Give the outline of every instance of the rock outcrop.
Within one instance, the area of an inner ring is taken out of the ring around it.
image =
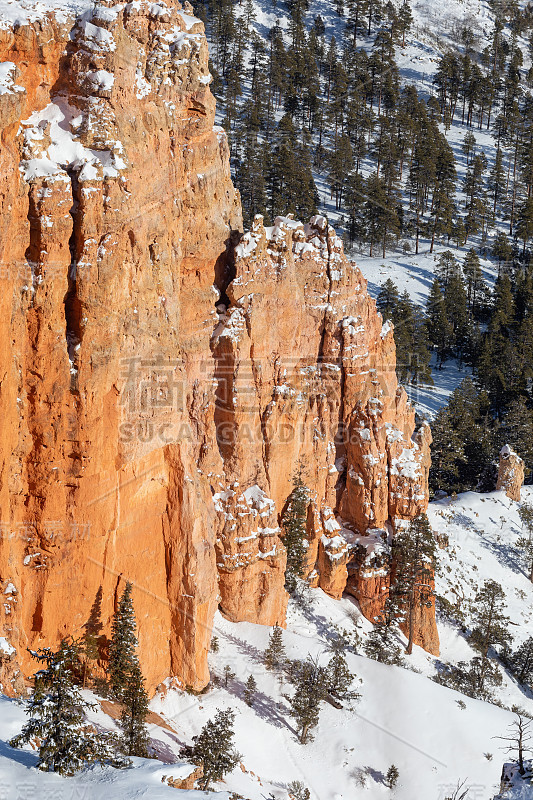
[[[499,456],[498,475],[496,489],[504,491],[510,499],[520,503],[521,497],[521,489],[524,482],[525,467],[523,459],[507,444],[501,450]]]
[[[80,18],[50,14],[0,32],[0,61],[13,63],[13,87],[0,95],[0,174],[2,291],[0,295],[0,502],[1,506],[0,591],[12,582],[20,602],[1,604],[0,631],[15,646],[24,672],[32,669],[24,648],[55,643],[61,635],[81,633],[97,593],[102,587],[102,620],[106,629],[125,578],[133,581],[141,659],[150,687],[172,673],[198,689],[208,681],[206,655],[217,598],[214,508],[206,472],[223,470],[214,431],[214,364],[209,343],[228,243],[241,224],[240,203],[230,179],[227,139],[214,123],[215,101],[209,89],[208,52],[202,23],[174,1],[131,3],[89,2]]]
[[[235,248],[241,226],[240,200],[230,180],[227,139],[216,125],[203,24],[176,0],[127,3],[78,1],[80,16],[35,12],[19,24],[0,28],[0,183],[1,230],[0,357],[0,634],[7,642],[11,677],[34,670],[25,648],[53,645],[65,634],[81,635],[96,598],[103,626],[100,655],[105,659],[110,620],[125,580],[132,581],[142,667],[152,689],[169,675],[198,690],[208,682],[207,651],[216,606],[232,619],[283,625],[287,596],[283,587],[286,556],[279,525],[296,466],[303,458],[310,492],[307,564],[311,582],[336,597],[351,585],[363,596],[366,571],[354,578],[357,557],[351,535],[362,540],[426,509],[430,432],[426,426],[416,431],[414,412],[396,381],[393,330],[378,315],[359,270],[343,256],[342,244],[324,218],[315,216],[307,226],[284,217],[267,229],[259,218]]]
[[[303,463],[310,494],[307,530],[306,572],[311,584],[338,598],[347,589],[359,599],[363,612],[372,620],[379,612],[387,594],[390,575],[389,541],[397,526],[427,509],[431,434],[427,425],[416,429],[414,412],[396,379],[393,328],[383,323],[358,268],[344,256],[341,241],[323,217],[317,216],[305,225],[289,217],[278,217],[270,228],[258,216],[235,250],[234,278],[225,290],[229,303],[218,305],[219,321],[211,342],[218,367],[216,422],[226,478],[245,487],[257,484],[281,512],[291,492],[291,480],[299,463]],[[232,605],[231,618],[249,618],[247,594],[235,591],[236,581],[254,583],[253,573],[230,542],[249,542],[232,512],[221,536],[234,572],[228,592],[221,578],[222,608]],[[438,653],[438,638],[432,608],[417,619],[417,642]],[[374,552],[375,529],[384,531],[382,561],[377,565],[368,563],[369,553]],[[233,482],[226,484],[220,497],[234,494]],[[235,570],[250,576],[236,579]],[[257,558],[256,543],[249,557]]]

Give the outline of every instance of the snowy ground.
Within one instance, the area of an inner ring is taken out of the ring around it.
[[[231,790],[250,800],[287,800],[287,783],[300,779],[311,791],[312,800],[350,800],[354,798],[412,800],[443,800],[462,779],[470,789],[469,800],[490,800],[497,793],[504,756],[495,737],[505,733],[514,716],[510,711],[460,695],[429,680],[443,660],[452,663],[471,658],[474,653],[457,625],[439,620],[441,652],[438,660],[417,647],[409,661],[413,670],[381,665],[360,655],[347,654],[361,700],[340,711],[325,703],[314,743],[299,745],[285,695],[293,689],[264,668],[262,661],[271,629],[246,623],[232,624],[217,614],[215,630],[221,648],[217,654],[210,654],[212,673],[221,677],[227,663],[236,675],[225,688],[222,684],[197,697],[174,689],[155,697],[150,705],[171,730],[151,725],[151,734],[161,758],[167,762],[176,760],[181,744],[186,743],[219,708],[232,707],[236,713],[236,744],[243,760],[214,797],[226,800]],[[437,592],[453,602],[460,596],[465,608],[481,583],[490,577],[503,584],[516,645],[532,632],[533,590],[514,546],[519,533],[518,505],[499,492],[484,495],[472,493],[430,504],[429,515],[433,528],[449,537],[449,548],[441,550]],[[24,719],[23,708],[11,701],[0,699],[0,797],[4,800],[39,797],[119,799],[172,797],[199,800],[204,795],[167,788],[161,781],[163,775],[176,775],[182,767],[150,761],[136,761],[136,769],[123,771],[94,769],[73,780],[37,773],[33,752],[11,750],[5,742],[20,729]],[[363,637],[372,629],[349,597],[336,602],[319,590],[310,590],[306,606],[291,603],[284,642],[288,657],[303,658],[309,653],[328,663],[327,643],[336,635],[335,628],[351,630],[356,625]],[[533,714],[533,698],[524,694],[512,678],[506,675],[496,698],[507,707],[519,706]],[[254,708],[249,708],[242,699],[244,684],[252,673],[259,687]],[[398,785],[393,792],[384,785],[384,774],[393,762],[401,772]],[[100,712],[91,719],[104,727],[114,728],[111,719]],[[533,500],[533,488],[525,488],[523,499]]]
[[[421,307],[425,307],[434,277],[434,269],[440,255],[444,250],[450,249],[460,263],[464,259],[466,248],[457,248],[453,246],[437,248],[433,254],[429,253],[429,248],[417,255],[411,254],[391,254],[384,258],[370,258],[354,251],[349,254],[357,263],[368,283],[368,290],[371,296],[376,299],[383,284],[390,278],[396,285],[400,293],[407,291],[412,301]],[[434,417],[438,410],[446,404],[450,395],[464,379],[473,373],[470,368],[452,359],[445,362],[442,369],[437,369],[435,357],[432,362],[432,376],[434,385],[410,386],[406,387],[411,400],[418,412],[430,420]],[[484,277],[489,286],[493,284],[497,274],[494,264],[488,259],[480,259]]]

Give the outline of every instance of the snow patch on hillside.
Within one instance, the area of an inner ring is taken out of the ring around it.
[[[0,0],[0,28],[12,27],[14,24],[25,25],[42,18],[49,14],[53,14],[58,22],[63,23],[74,16],[90,10],[94,5],[93,0]]]

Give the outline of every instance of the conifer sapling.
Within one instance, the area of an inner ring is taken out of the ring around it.
[[[225,775],[233,770],[242,757],[233,747],[235,712],[229,708],[223,711],[218,709],[214,718],[206,723],[199,734],[193,737],[193,744],[181,749],[180,754],[194,764],[202,766],[203,770],[203,775],[199,782],[200,787],[204,792],[209,789],[213,781],[222,780]]]

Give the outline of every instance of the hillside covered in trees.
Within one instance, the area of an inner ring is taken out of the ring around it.
[[[472,375],[456,391],[434,421],[434,464],[431,476],[432,489],[461,490],[494,486],[493,462],[499,449],[507,440],[523,455],[531,472],[533,330],[531,324],[533,282],[531,260],[533,232],[533,14],[525,3],[492,1],[471,6],[452,2],[441,15],[432,4],[370,0],[324,3],[295,0],[268,2],[209,0],[196,6],[206,25],[211,46],[211,69],[220,118],[229,135],[234,179],[242,195],[245,226],[260,212],[269,223],[279,214],[290,212],[304,219],[318,210],[330,217],[365,274],[365,261],[402,253],[416,264],[416,256],[433,255],[421,298],[400,289],[402,266],[380,271],[390,276],[375,290],[382,315],[395,323],[399,379],[406,385],[433,385],[451,363]]]

